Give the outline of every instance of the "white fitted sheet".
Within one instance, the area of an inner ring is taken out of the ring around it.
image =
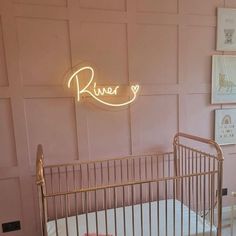
[[[212,230],[212,235],[216,235],[216,227],[214,226],[210,229],[210,225],[206,219],[205,221],[205,231],[203,235],[204,222],[202,218],[194,212],[190,210],[190,224],[189,223],[189,208],[183,204],[183,236],[201,235],[209,236]],[[168,201],[163,200],[159,201],[159,236],[173,236],[173,204],[174,200],[172,199],[166,200]],[[154,202],[142,204],[143,228],[143,236],[149,236],[150,234],[149,222],[151,222],[151,236],[158,236],[157,213],[157,201]],[[134,236],[141,236],[141,204],[134,205]],[[175,199],[175,236],[181,236],[181,202]],[[128,205],[125,209],[126,236],[133,236],[132,217],[132,207]],[[117,236],[124,236],[124,212],[123,208],[116,208],[117,224]],[[107,221],[108,234],[115,236],[114,209],[109,209],[107,212]],[[105,211],[98,211],[98,226],[99,234],[106,234]],[[86,235],[86,214],[82,214],[78,216],[79,231],[79,235],[82,236]],[[68,226],[69,236],[77,236],[76,229],[76,217],[74,216],[68,218]],[[88,219],[89,233],[96,233],[96,222],[95,213],[88,213]],[[58,236],[66,236],[66,220],[65,218],[57,220],[58,230]],[[55,221],[48,221],[47,226],[48,236],[56,236],[56,232]],[[166,203],[167,201],[167,220],[168,228],[166,233],[166,226],[165,228],[166,219]],[[151,221],[150,219],[150,214],[149,209],[151,209]],[[189,226],[190,226],[190,235],[188,234]],[[196,231],[196,220],[198,226]]]

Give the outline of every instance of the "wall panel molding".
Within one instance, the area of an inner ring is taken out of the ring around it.
[[[69,0],[13,0],[14,5],[15,4],[20,4],[18,5],[22,4],[23,6],[32,5],[44,6],[45,8],[45,6],[62,7],[66,7],[67,5],[67,1]]]
[[[40,6],[17,4],[18,5],[14,5],[15,16],[18,17],[38,18],[46,19],[61,20],[66,20],[68,19],[68,15],[69,13],[68,8],[62,7],[64,8],[59,8],[51,6]]]
[[[16,151],[15,162],[10,153],[6,155],[7,161],[0,165],[0,184],[5,185],[7,180],[16,187],[16,194],[20,199],[18,203],[20,213],[12,211],[12,217],[20,218],[23,230],[16,235],[23,236],[39,236],[39,223],[35,182],[35,159],[36,147],[39,142],[44,143],[47,162],[57,163],[65,161],[84,160],[133,154],[149,151],[163,150],[170,147],[173,134],[178,131],[191,132],[213,138],[213,109],[233,107],[229,105],[210,105],[211,86],[210,63],[212,54],[223,54],[215,51],[216,8],[220,6],[235,7],[235,2],[230,0],[186,0],[66,0],[2,0],[0,6],[0,100],[9,101],[12,117],[11,127]],[[83,61],[88,61],[95,64],[97,71],[96,77],[103,84],[119,84],[126,85],[138,81],[141,85],[140,96],[135,103],[123,110],[114,111],[99,108],[90,102],[87,96],[81,103],[77,103],[74,91],[67,89],[63,75],[74,66]],[[233,157],[235,145],[223,148],[227,156]],[[0,210],[0,219],[5,219],[4,214]],[[195,130],[196,125],[201,128]]]
[[[82,9],[94,9],[98,10],[113,11],[126,11],[126,2],[129,0],[102,0],[98,2],[99,1],[93,0],[77,0],[79,3],[79,7]]]
[[[10,88],[8,87],[0,87],[0,98],[9,98],[10,96]]]
[[[4,41],[2,27],[2,18],[0,15],[0,87],[4,86],[8,86],[9,85],[7,72],[6,63],[6,56],[4,44]]]
[[[0,182],[2,179],[15,178],[19,176],[19,167],[15,167],[17,166],[13,167],[0,167]]]
[[[6,98],[4,99],[0,98],[0,118],[1,116],[0,129],[2,134],[0,137],[0,148],[1,152],[0,167],[13,167],[17,166],[18,163],[16,154],[15,135],[13,125],[13,120],[11,102],[10,98]]]
[[[17,43],[17,36],[16,32],[15,18],[13,8],[10,4],[10,1],[4,1],[6,7],[9,11],[2,16],[2,26],[5,49],[6,57],[6,64],[9,83],[11,94],[11,106],[12,110],[13,126],[15,138],[16,152],[17,162],[19,170],[19,176],[16,177],[19,179],[18,186],[20,195],[19,200],[21,199],[22,218],[20,219],[22,223],[23,233],[22,235],[32,235],[36,228],[35,225],[35,214],[33,206],[33,199],[28,197],[32,195],[32,189],[29,187],[28,182],[31,179],[29,171],[28,152],[28,146],[26,136],[26,132],[24,110],[23,102],[20,88],[21,88],[21,80],[19,74],[20,74],[18,64],[19,66],[19,57]],[[20,217],[16,214],[16,221]],[[14,196],[14,187],[12,193]],[[24,201],[25,198],[28,201]]]

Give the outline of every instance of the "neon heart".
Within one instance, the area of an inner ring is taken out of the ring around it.
[[[132,84],[131,89],[134,94],[138,94],[137,93],[139,90],[140,86],[138,85],[133,85]]]

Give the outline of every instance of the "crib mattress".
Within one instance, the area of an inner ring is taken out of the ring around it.
[[[166,201],[164,200],[157,202],[146,203],[142,204],[142,214],[141,211],[141,204],[134,205],[134,233],[133,235],[132,216],[132,206],[125,207],[125,221],[124,218],[124,208],[116,208],[117,230],[117,236],[124,236],[124,224],[125,222],[126,236],[136,236],[147,235],[156,236],[173,235],[174,230],[176,236],[181,236],[181,201],[170,199]],[[189,208],[183,204],[183,236],[202,235],[216,235],[216,226],[211,227],[207,220],[205,220],[205,226],[202,218],[194,212],[190,210],[190,223],[189,220]],[[115,217],[114,209],[109,209],[107,212],[107,225],[108,235],[115,236]],[[105,211],[98,211],[97,215],[98,219],[98,235],[106,236]],[[96,222],[95,213],[93,212],[88,213],[88,221],[89,235],[96,235]],[[79,235],[82,236],[87,236],[86,225],[86,214],[78,215]],[[76,217],[74,216],[68,218],[68,232],[69,236],[77,236],[76,229]],[[66,236],[66,222],[65,217],[61,219],[57,220],[58,230],[58,236]],[[56,236],[56,230],[55,221],[48,221],[47,226],[48,236]],[[173,206],[175,200],[175,231],[174,229]],[[157,207],[159,207],[159,226],[158,223]],[[167,218],[167,232],[166,229],[166,216]],[[149,222],[151,222],[151,235],[150,232],[150,226]],[[143,221],[141,225],[141,213]],[[167,206],[167,217],[166,214],[166,204]],[[190,234],[188,234],[189,230],[190,226]],[[141,233],[143,229],[143,234]]]

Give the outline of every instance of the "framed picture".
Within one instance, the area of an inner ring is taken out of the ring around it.
[[[224,8],[218,8],[217,21],[217,50],[228,51],[236,51],[236,9]]]
[[[236,144],[236,109],[222,109],[220,110],[215,110],[215,141],[219,144],[221,145]]]
[[[222,55],[214,55],[212,58],[212,91],[211,98],[212,104],[234,103],[236,103],[236,56]]]

